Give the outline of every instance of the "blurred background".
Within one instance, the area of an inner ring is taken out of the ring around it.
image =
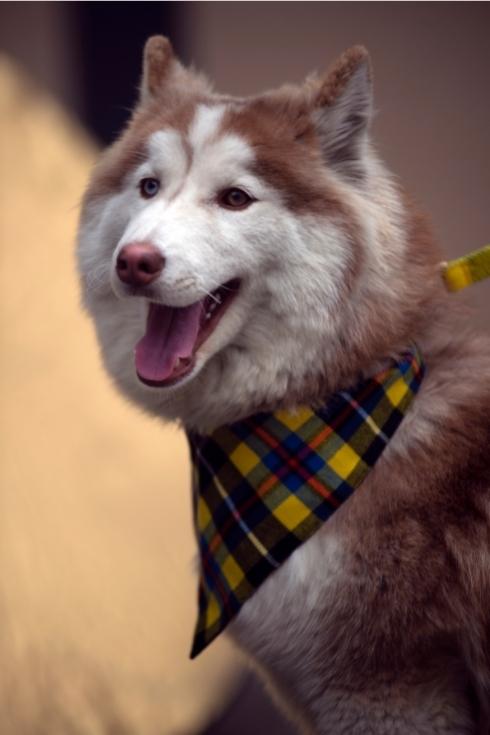
[[[3,360],[0,369],[1,426],[0,443],[0,732],[5,735],[293,735],[294,730],[273,707],[267,694],[222,636],[194,662],[187,660],[196,609],[187,448],[182,434],[145,417],[118,396],[102,370],[91,325],[81,312],[73,257],[78,203],[98,150],[117,136],[136,98],[143,42],[152,33],[168,34],[181,59],[208,73],[220,91],[243,95],[287,81],[298,81],[313,69],[322,70],[349,45],[363,42],[372,54],[378,115],[373,129],[379,152],[429,214],[447,257],[455,257],[490,241],[490,97],[489,5],[485,3],[299,2],[138,2],[4,2],[0,4],[0,340]],[[489,330],[490,285],[485,282],[459,298],[469,299],[475,310],[467,317]]]

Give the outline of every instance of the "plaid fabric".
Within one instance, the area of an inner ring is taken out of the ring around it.
[[[443,276],[446,286],[449,291],[458,291],[476,282],[484,279],[490,276],[490,244],[480,249],[458,259],[442,264],[443,270]]]
[[[193,466],[194,516],[200,553],[199,614],[191,655],[195,657],[221,632],[260,585],[303,542],[310,537],[357,488],[375,463],[402,420],[422,380],[424,365],[416,348],[391,367],[358,385],[353,390],[336,393],[323,408],[315,410],[305,407],[294,413],[282,411],[258,414],[233,424],[221,427],[208,436],[189,434]]]

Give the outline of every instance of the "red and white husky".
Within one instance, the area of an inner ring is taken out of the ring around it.
[[[103,156],[93,175],[82,208],[78,254],[85,304],[95,322],[106,367],[123,392],[148,411],[202,433],[257,411],[315,402],[362,374],[368,376],[416,341],[427,363],[427,375],[409,413],[376,466],[348,503],[274,573],[245,605],[229,631],[252,656],[308,733],[402,735],[488,733],[490,720],[490,344],[468,332],[440,281],[440,253],[423,221],[377,157],[368,138],[373,105],[368,53],[361,46],[348,50],[324,77],[310,77],[303,86],[288,86],[250,98],[237,99],[214,94],[205,79],[178,63],[167,40],[156,36],[147,42],[140,100],[125,133]]]

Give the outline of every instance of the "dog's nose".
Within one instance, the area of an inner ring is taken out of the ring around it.
[[[116,271],[119,278],[123,283],[134,286],[144,286],[149,284],[155,280],[163,270],[165,259],[156,246],[149,243],[131,243],[122,248],[117,258],[116,265]]]

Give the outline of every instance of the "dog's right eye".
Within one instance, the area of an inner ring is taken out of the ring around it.
[[[241,210],[246,208],[255,200],[247,193],[241,189],[237,188],[229,188],[220,192],[218,196],[218,201],[221,206],[230,209]]]
[[[139,186],[140,193],[142,197],[148,199],[154,197],[158,192],[160,188],[160,183],[158,179],[150,177],[144,178],[140,181]]]

